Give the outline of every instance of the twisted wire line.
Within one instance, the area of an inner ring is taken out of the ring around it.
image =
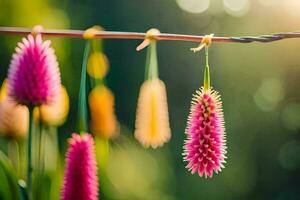
[[[251,36],[229,37],[214,37],[211,39],[215,42],[224,43],[248,43],[257,42],[264,43],[276,41],[284,39],[293,38],[300,38],[300,34],[299,30],[294,32],[284,32],[267,35]],[[111,39],[144,39],[146,35],[145,33],[135,32],[129,32],[107,31],[99,31],[95,34],[94,38]],[[39,33],[45,36],[54,37],[83,38],[84,30],[78,30],[56,29],[46,29],[39,32]],[[156,36],[157,41],[158,40],[183,41],[200,42],[204,36],[194,35],[173,34],[167,33],[161,33]],[[0,27],[0,35],[18,35],[23,36],[32,33],[32,29],[28,28],[16,27]]]

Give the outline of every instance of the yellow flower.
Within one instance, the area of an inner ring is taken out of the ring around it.
[[[29,117],[29,112],[26,106],[19,105],[12,99],[7,96],[7,84],[6,80],[5,80],[2,85],[0,92],[0,133],[4,134],[5,136],[17,138],[25,138],[27,134],[28,129]]]
[[[137,108],[135,128],[135,136],[138,141],[145,147],[149,147],[156,148],[162,145],[169,140],[171,136],[171,132],[169,124],[168,108],[167,104],[166,89],[164,84],[161,80],[157,79],[152,79],[144,82],[140,90]]]
[[[109,63],[109,62],[106,56],[106,55],[101,52],[96,52],[92,54],[89,57],[87,65],[87,71],[90,76],[97,79],[101,79],[105,77],[108,71]]]
[[[88,101],[89,103],[91,118],[91,132],[95,134],[96,135],[101,136],[107,139],[114,138],[117,134],[117,120],[114,111],[114,96],[112,92],[106,87],[102,85],[94,88],[89,95]]]
[[[40,111],[36,108],[34,112],[35,119],[38,120],[40,119],[42,123],[49,125],[55,126],[59,126],[63,124],[66,120],[69,110],[69,99],[68,94],[65,87],[61,84],[60,90],[60,94],[58,98],[51,104],[47,105],[41,105],[40,107]]]

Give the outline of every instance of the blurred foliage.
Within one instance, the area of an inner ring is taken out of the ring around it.
[[[20,189],[18,185],[18,180],[14,172],[14,170],[8,158],[1,152],[0,153],[0,199],[10,200],[21,199],[22,199],[21,196]]]
[[[138,92],[144,78],[145,51],[136,54],[135,48],[139,41],[127,40],[105,40],[103,49],[110,62],[110,70],[105,81],[115,96],[117,117],[121,124],[120,139],[112,142],[104,178],[100,178],[101,199],[279,199],[300,199],[300,174],[299,151],[300,142],[300,94],[299,90],[300,80],[300,59],[299,54],[300,40],[290,39],[268,44],[255,43],[249,44],[213,44],[210,48],[210,59],[212,86],[222,94],[227,134],[228,156],[226,167],[222,172],[211,179],[205,179],[190,175],[182,160],[182,147],[187,116],[193,92],[201,86],[204,62],[204,55],[190,53],[188,49],[196,44],[185,42],[158,42],[158,53],[160,77],[165,83],[167,88],[172,137],[169,143],[160,150],[145,150],[132,141]],[[32,27],[36,24],[41,24],[46,28],[63,28],[84,29],[96,24],[103,26],[106,30],[127,31],[145,31],[154,26],[163,32],[193,34],[205,34],[214,33],[218,36],[256,35],[276,32],[300,30],[300,3],[294,0],[279,1],[275,0],[202,0],[195,4],[195,0],[154,0],[150,1],[126,0],[90,0],[86,1],[72,0],[31,0],[27,1],[9,0],[0,0],[0,24],[4,26],[21,26]],[[76,39],[51,39],[59,60],[63,82],[70,96],[70,114],[65,124],[58,129],[59,143],[59,152],[64,155],[66,139],[76,128],[76,113],[80,74],[84,41]],[[0,81],[4,80],[13,50],[20,37],[0,36]],[[2,138],[0,142],[0,148],[7,154],[7,140]],[[52,150],[46,149],[50,155]],[[59,194],[57,188],[54,193]]]
[[[170,152],[168,148],[163,148],[155,150],[145,151],[139,144],[131,142],[133,136],[127,137],[121,136],[117,142],[112,146],[106,168],[104,171],[105,176],[101,176],[101,170],[100,173],[100,183],[102,183],[102,192],[111,199],[129,200],[130,199],[151,199],[174,200],[174,190],[175,186],[174,179],[174,172],[170,163],[171,162],[169,158]]]

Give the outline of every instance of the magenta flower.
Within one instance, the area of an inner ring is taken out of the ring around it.
[[[32,106],[51,103],[59,94],[60,84],[60,74],[56,57],[54,51],[50,46],[50,40],[43,42],[40,33],[35,37],[29,34],[27,38],[23,38],[22,42],[19,42],[11,61],[8,74],[8,91],[9,95],[13,97],[18,103],[23,104],[28,106]]]
[[[198,90],[193,98],[192,103],[190,114],[188,120],[188,124],[186,129],[187,139],[184,146],[184,160],[188,162],[187,167],[193,173],[198,172],[199,176],[212,177],[214,170],[217,174],[224,167],[226,150],[226,145],[224,121],[222,109],[222,104],[219,96],[217,92],[211,89],[204,91],[202,87],[199,92]]]
[[[79,135],[74,133],[69,141],[69,147],[67,152],[65,169],[64,180],[61,196],[61,200],[98,200],[98,185],[97,170],[95,154],[94,144],[92,136],[88,134]]]

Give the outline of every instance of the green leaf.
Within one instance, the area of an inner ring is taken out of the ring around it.
[[[9,200],[11,200],[22,199],[22,198],[18,184],[18,181],[14,170],[8,158],[0,151],[0,199]]]
[[[80,84],[79,96],[78,107],[78,126],[79,132],[83,132],[87,131],[88,127],[87,118],[87,112],[86,93],[86,83],[87,63],[91,45],[91,41],[89,40],[87,40],[85,46],[83,58],[82,68]]]

